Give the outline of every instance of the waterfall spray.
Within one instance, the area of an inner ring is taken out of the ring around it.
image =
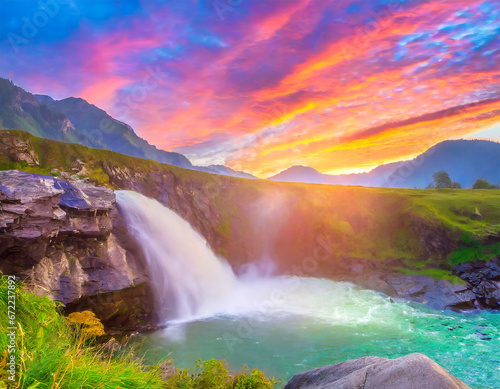
[[[155,293],[157,315],[161,321],[176,319],[185,319],[202,316],[212,312],[214,304],[231,294],[236,284],[236,278],[228,264],[214,255],[203,237],[193,230],[189,223],[157,201],[130,191],[116,191],[116,197],[118,206],[127,223],[130,233],[142,248],[147,262]]]

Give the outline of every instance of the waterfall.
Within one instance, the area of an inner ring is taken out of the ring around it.
[[[116,197],[118,206],[126,221],[130,233],[141,246],[148,265],[155,293],[157,314],[160,320],[185,319],[193,318],[211,314],[219,302],[231,294],[237,283],[236,278],[230,267],[225,261],[218,258],[213,254],[204,238],[193,229],[189,223],[157,201],[131,191],[116,191]]]
[[[324,279],[280,276],[273,276],[258,262],[247,266],[245,273],[238,279],[226,261],[215,256],[202,236],[193,229],[188,222],[157,201],[134,192],[117,190],[116,195],[119,210],[125,218],[130,233],[141,247],[147,261],[156,299],[156,311],[161,321],[176,321],[182,323],[202,318],[227,316],[232,317],[250,316],[260,318],[288,315],[297,315],[339,323],[358,323],[379,319],[372,312],[379,311],[384,312],[391,307],[390,300],[373,292],[365,292],[362,296],[352,284],[338,283]]]

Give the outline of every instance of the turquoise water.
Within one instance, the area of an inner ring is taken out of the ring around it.
[[[146,362],[153,363],[167,356],[173,358],[177,367],[192,367],[195,360],[214,358],[227,360],[233,369],[239,369],[243,364],[263,370],[267,375],[287,380],[297,372],[368,355],[393,358],[415,352],[422,352],[474,388],[500,388],[500,315],[488,312],[473,314],[434,311],[423,305],[403,302],[392,302],[388,297],[371,291],[361,290],[348,283],[338,283],[321,279],[293,277],[243,282],[243,287],[220,305],[219,313],[186,321],[171,322],[166,329],[152,334],[137,336],[137,342],[143,342],[142,351],[146,353]]]

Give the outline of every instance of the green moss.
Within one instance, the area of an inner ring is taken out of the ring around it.
[[[461,285],[465,285],[465,282],[456,276],[452,275],[450,271],[446,270],[431,268],[418,268],[414,269],[402,268],[398,268],[402,273],[410,275],[425,275],[430,277],[434,279],[442,279],[447,280],[454,284]]]
[[[500,256],[500,243],[498,243],[487,245],[483,245],[478,242],[472,242],[472,243],[464,245],[453,251],[448,257],[448,261],[452,266],[462,262],[475,261],[481,260],[488,261],[492,259],[497,256]]]
[[[218,224],[218,228],[217,229],[219,233],[223,236],[227,237],[231,234],[231,230],[230,221],[228,220],[224,220]]]

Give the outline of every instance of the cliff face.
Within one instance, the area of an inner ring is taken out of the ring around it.
[[[4,168],[22,168],[22,164],[35,171],[58,171],[64,178],[85,176],[96,182],[118,189],[129,189],[156,199],[179,214],[206,238],[213,251],[225,257],[237,269],[251,262],[268,259],[276,263],[283,273],[333,274],[340,276],[346,271],[349,277],[352,273],[350,262],[360,259],[367,260],[377,266],[388,260],[397,260],[400,264],[431,259],[435,265],[446,267],[446,257],[457,245],[461,232],[459,228],[455,230],[444,224],[452,217],[458,220],[450,220],[456,225],[476,228],[477,222],[472,219],[468,221],[462,216],[473,212],[456,214],[449,208],[456,195],[441,193],[440,204],[434,204],[435,192],[352,187],[279,183],[261,180],[247,180],[182,169],[148,160],[129,157],[120,154],[36,138],[20,132],[0,131],[0,156],[5,159]],[[497,216],[492,214],[490,225],[495,225]],[[443,204],[442,216],[434,211]],[[492,229],[484,222],[484,230]]]
[[[114,192],[110,189],[62,179],[15,171],[0,171],[0,270],[5,274],[15,274],[23,278],[28,289],[38,295],[46,295],[52,299],[60,301],[75,309],[81,310],[87,307],[92,297],[107,301],[107,313],[103,323],[110,328],[117,327],[118,314],[119,309],[125,317],[130,308],[141,308],[144,321],[150,321],[152,307],[122,298],[119,291],[136,287],[148,281],[148,274],[140,258],[140,252],[127,247],[126,231],[116,209]],[[133,327],[137,317],[131,318],[121,317],[119,327]],[[147,300],[150,292],[142,285],[138,291]]]
[[[83,178],[115,188],[133,190],[158,200],[184,218],[203,235],[214,252],[226,258],[237,272],[244,272],[250,263],[273,264],[275,273],[328,277],[335,280],[346,280],[392,295],[430,303],[437,308],[448,306],[470,307],[473,297],[463,283],[457,286],[443,280],[438,281],[415,268],[425,266],[449,276],[452,266],[446,257],[460,244],[460,236],[471,231],[479,237],[487,235],[495,239],[500,221],[497,192],[398,190],[392,189],[280,183],[261,180],[249,180],[197,172],[110,152],[36,138],[17,131],[0,131],[0,162],[4,168],[21,168],[46,174],[55,171],[63,177]],[[123,226],[118,228],[116,222],[106,241],[111,245]],[[476,207],[485,216],[481,223],[473,218]],[[78,258],[88,256],[85,252],[78,252]],[[404,275],[402,269],[417,272]],[[127,248],[132,253],[139,251]]]

